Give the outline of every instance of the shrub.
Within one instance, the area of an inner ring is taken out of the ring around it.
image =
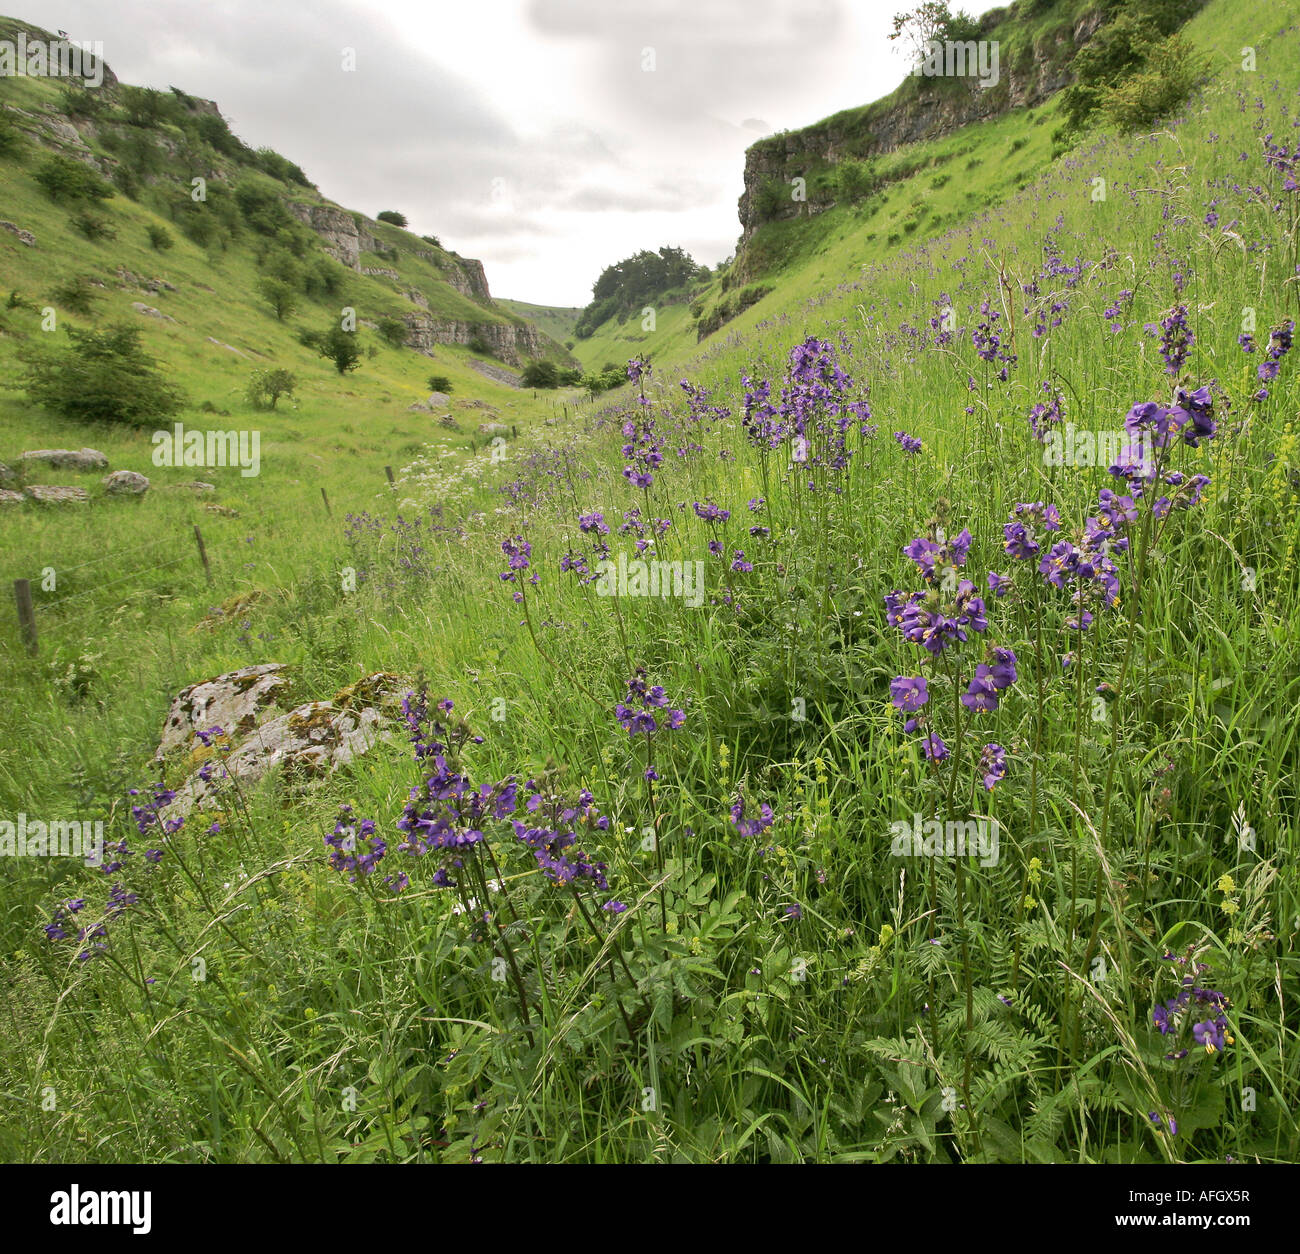
[[[1152,49],[1146,59],[1143,72],[1127,77],[1107,90],[1102,96],[1101,111],[1108,122],[1124,132],[1148,127],[1177,108],[1188,96],[1206,68],[1206,63],[1190,42],[1180,35],[1173,35]]]
[[[23,152],[25,145],[21,134],[5,113],[0,113],[0,157],[8,159],[15,159]]]
[[[111,240],[116,239],[117,231],[105,217],[87,210],[71,218],[71,225],[85,238],[90,241]]]
[[[69,348],[59,350],[29,351],[21,356],[25,367],[24,384],[29,399],[64,418],[83,421],[116,422],[141,425],[173,416],[184,404],[183,394],[160,373],[156,362],[142,350],[140,329],[125,325],[98,332],[68,328]]]
[[[114,193],[112,187],[90,168],[73,159],[53,154],[44,160],[34,174],[35,181],[52,200],[59,202],[91,201],[111,198]]]
[[[103,298],[87,276],[77,276],[53,287],[51,292],[54,303],[80,315],[89,317],[94,313],[94,304]]]
[[[435,374],[428,377],[427,384],[431,391],[446,394],[450,394],[453,390],[453,385],[451,379],[444,375]]]
[[[392,210],[385,210],[377,213],[377,220],[383,222],[391,224],[404,229],[408,224],[408,220],[402,213]]]
[[[321,336],[316,346],[320,355],[332,361],[339,374],[343,375],[359,367],[361,354],[359,340],[356,332],[345,331],[336,325]]]
[[[152,224],[147,227],[147,236],[150,247],[157,251],[166,251],[173,247],[174,239],[166,228],[157,224]]]
[[[405,347],[407,335],[407,328],[404,322],[397,318],[391,317],[384,317],[379,320],[377,327],[378,334],[390,347],[398,349]]]
[[[296,392],[297,380],[294,374],[284,369],[257,371],[251,376],[246,391],[246,399],[256,409],[268,408],[275,411],[278,400],[281,396],[292,398]]]
[[[521,386],[526,387],[548,389],[559,386],[559,372],[555,363],[548,361],[533,361],[526,366],[521,375],[520,382]]]

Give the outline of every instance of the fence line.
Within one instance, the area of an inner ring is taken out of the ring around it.
[[[28,653],[34,657],[40,651],[35,613],[37,605],[32,596],[31,580],[16,577],[13,586],[21,638]],[[141,577],[147,569],[160,571],[195,559],[188,554],[182,554],[168,561],[139,568],[83,591],[54,597],[38,604],[44,609],[52,609]],[[161,538],[126,549],[116,549],[99,557],[67,567],[55,567],[56,574],[65,574],[163,546],[175,548],[176,542],[168,538]],[[249,516],[249,522],[274,526],[310,523],[310,518],[303,507],[290,507],[282,512],[265,510]],[[198,524],[191,524],[193,532],[193,541],[209,587],[213,585],[213,575],[203,536]],[[381,492],[354,512],[368,512],[369,507],[393,491],[392,467],[385,466],[388,494]],[[323,486],[320,499],[326,516],[333,521],[333,509]]]

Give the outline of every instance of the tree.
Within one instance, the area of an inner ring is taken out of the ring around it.
[[[166,228],[157,224],[152,224],[147,227],[147,235],[150,246],[157,251],[166,251],[173,247],[174,242],[173,238]]]
[[[427,380],[427,384],[432,392],[450,394],[453,390],[453,385],[451,379],[444,375],[435,374],[430,376]]]
[[[292,398],[296,390],[297,382],[296,376],[289,371],[282,369],[254,372],[249,381],[246,392],[247,399],[254,408],[268,408],[275,411],[278,400],[281,396]]]
[[[393,210],[385,210],[377,213],[377,220],[383,222],[391,224],[401,228],[406,228],[408,225],[408,219],[400,212]]]
[[[976,22],[963,12],[953,14],[945,0],[924,0],[913,10],[894,14],[893,28],[888,37],[891,41],[903,41],[915,64],[920,65],[926,58],[928,45],[934,41],[943,42],[957,37],[974,38],[970,31],[979,29]]]
[[[343,375],[359,367],[361,354],[359,339],[356,332],[345,331],[336,325],[319,338],[318,349],[320,355],[332,361],[339,374]]]
[[[297,305],[297,293],[291,284],[280,278],[266,277],[259,281],[258,290],[271,306],[278,321],[282,321],[296,311]]]
[[[67,329],[69,348],[51,351],[29,348],[19,356],[25,368],[24,385],[29,399],[66,419],[90,422],[117,422],[143,426],[173,416],[184,405],[184,396],[159,370],[156,362],[142,350],[140,328],[124,324],[101,332]]]

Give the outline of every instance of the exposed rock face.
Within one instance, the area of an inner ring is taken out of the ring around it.
[[[0,221],[0,230],[4,230],[15,235],[20,243],[30,247],[36,247],[36,238],[33,233],[21,228],[9,221]]]
[[[303,205],[291,203],[287,206],[291,213],[320,236],[325,251],[350,269],[360,271],[359,259],[361,251],[375,251],[380,243],[367,231],[360,229],[350,213],[331,205]]]
[[[457,266],[445,272],[449,285],[462,294],[488,304],[492,303],[484,268],[481,261],[472,259],[459,259]]]
[[[476,338],[482,341],[494,355],[511,364],[520,364],[523,357],[539,357],[543,351],[540,335],[533,326],[513,323],[471,323],[439,318],[423,313],[408,313],[402,317],[407,327],[406,345],[428,354],[434,346],[452,344],[467,345]]]
[[[0,485],[4,485],[13,483],[17,481],[18,477],[17,473],[4,463],[0,463]]]
[[[89,496],[85,489],[77,486],[51,485],[30,485],[25,488],[25,495],[31,500],[41,504],[88,504]]]
[[[22,493],[6,489],[0,489],[0,506],[15,506],[20,505],[24,502],[24,497]]]
[[[398,705],[404,686],[397,676],[379,671],[338,692],[330,700],[310,702],[235,733],[224,723],[216,722],[228,734],[216,742],[208,764],[191,775],[178,791],[171,808],[180,815],[219,796],[229,779],[243,787],[258,781],[272,766],[279,766],[294,783],[313,783],[374,747],[378,743],[396,736],[398,728]],[[193,752],[196,758],[211,751],[200,742]],[[190,721],[194,730],[208,730],[198,722]],[[254,667],[245,671],[269,669]]]
[[[80,450],[54,449],[33,450],[21,454],[20,462],[40,462],[54,468],[68,468],[87,471],[106,470],[109,464],[106,455],[96,450],[84,447]]]
[[[288,689],[289,681],[284,664],[268,663],[243,668],[187,687],[173,701],[155,757],[157,762],[172,750],[180,747],[191,748],[195,742],[195,733],[219,726],[233,740],[254,728],[260,713],[275,703],[278,696]]]
[[[817,213],[834,205],[833,192],[818,196],[809,186],[807,202],[794,201],[789,194],[792,179],[806,174],[813,165],[889,153],[902,145],[939,137],[967,124],[1004,113],[1011,109],[1035,106],[1073,81],[1070,66],[1074,51],[1089,40],[1106,18],[1100,7],[1080,19],[1073,29],[1063,28],[1053,40],[1044,39],[1013,61],[1001,61],[997,85],[981,89],[974,80],[919,79],[920,91],[901,101],[883,101],[863,114],[840,115],[801,130],[771,136],[751,146],[746,153],[743,193],[738,203],[743,245],[765,219],[759,209],[763,188],[776,182],[786,189],[779,209],[765,220],[780,220]],[[985,14],[985,29],[1006,16],[1004,10]]]
[[[123,469],[111,473],[101,481],[109,495],[143,496],[149,489],[151,483],[145,475],[132,471]]]

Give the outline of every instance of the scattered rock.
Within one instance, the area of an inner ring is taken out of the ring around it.
[[[145,289],[154,292],[162,291],[173,292],[179,290],[176,286],[163,279],[155,277],[148,280],[144,283]]]
[[[141,473],[123,469],[111,473],[102,480],[108,495],[127,495],[142,496],[149,490],[150,480]]]
[[[23,462],[41,462],[53,468],[91,471],[96,470],[106,470],[109,464],[106,455],[94,449],[84,447],[80,450],[48,449],[28,451],[21,454],[19,460]]]
[[[450,399],[449,395],[441,392],[431,392],[426,399],[425,404],[432,408],[445,407],[450,403]]]
[[[25,488],[25,493],[28,498],[40,504],[57,504],[88,503],[89,496],[85,489],[75,486],[53,485],[30,485]]]
[[[480,423],[477,429],[479,434],[492,436],[509,434],[509,428],[506,424],[495,422]]]
[[[204,493],[215,492],[217,488],[213,484],[202,481],[189,481],[189,482],[178,484],[177,487],[188,489],[200,494]]]
[[[0,463],[0,485],[10,484],[17,481],[19,476],[16,472],[4,463]]]
[[[236,518],[240,516],[239,512],[233,508],[209,502],[204,505],[205,510],[214,514],[225,517]]]
[[[142,302],[132,302],[132,308],[139,314],[174,323],[176,320],[170,316],[163,313],[157,309]]]
[[[242,668],[189,686],[180,692],[173,701],[155,758],[158,762],[169,752],[179,747],[192,748],[196,740],[196,733],[219,725],[232,740],[246,733],[256,725],[258,714],[276,703],[277,697],[286,693],[290,683],[283,664],[267,663]]]
[[[0,221],[0,230],[5,230],[15,235],[20,243],[30,247],[36,247],[36,238],[32,232],[21,228],[9,221]]]
[[[460,431],[461,429],[459,424],[451,414],[448,413],[443,415],[439,419],[439,424],[448,429],[455,431]]]
[[[211,336],[207,337],[208,342],[242,357],[247,358],[248,355],[241,350],[235,347],[220,341],[214,337]]]
[[[24,497],[22,493],[6,489],[0,489],[0,506],[9,506],[20,505],[24,502]]]

